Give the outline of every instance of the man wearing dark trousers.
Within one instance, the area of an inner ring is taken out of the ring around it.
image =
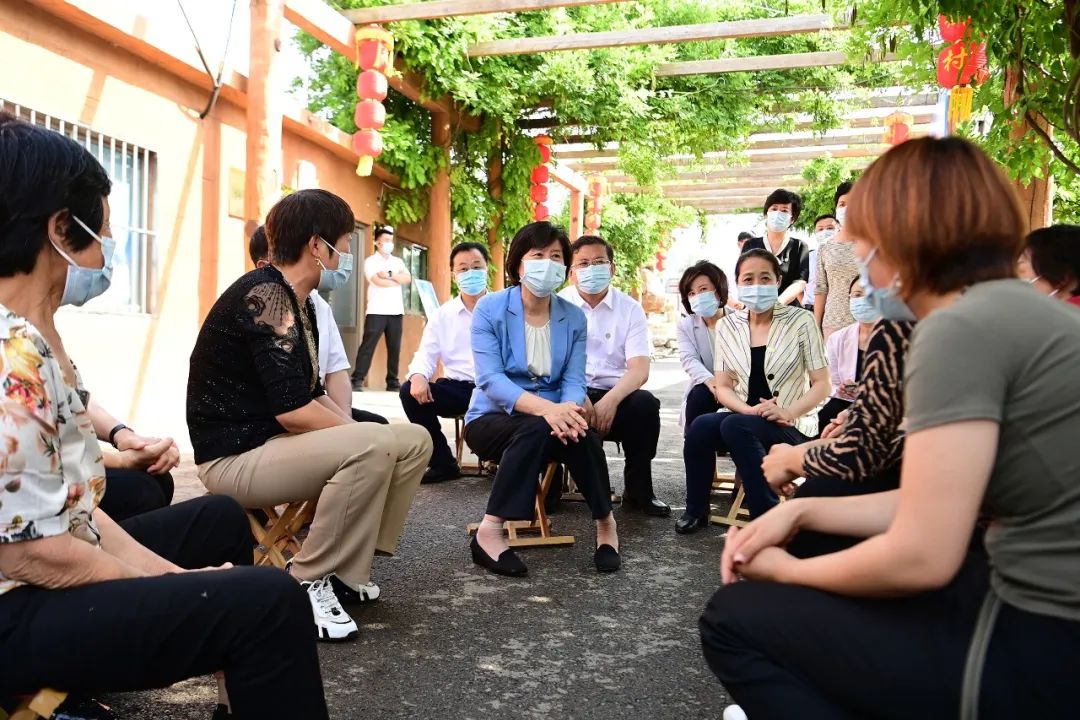
[[[670,515],[670,507],[655,497],[652,482],[651,463],[656,453],[660,429],[659,400],[642,387],[649,378],[650,360],[650,344],[645,312],[639,303],[609,284],[615,269],[612,248],[600,237],[583,235],[572,244],[571,285],[559,294],[582,309],[588,321],[586,376],[587,398],[585,409],[591,426],[606,440],[621,442],[625,458],[624,479],[624,508],[660,517]]]
[[[357,353],[355,366],[351,378],[353,391],[361,391],[380,337],[385,334],[387,351],[386,389],[394,391],[401,389],[398,374],[404,310],[402,287],[410,284],[412,279],[402,260],[392,254],[394,249],[393,229],[385,226],[376,227],[374,240],[376,251],[364,261],[364,274],[368,281],[366,300],[366,312],[363,337]]]
[[[488,253],[485,247],[476,243],[466,242],[457,245],[451,250],[450,263],[459,292],[458,296],[441,306],[427,322],[419,347],[409,367],[407,380],[400,390],[401,402],[409,421],[427,428],[433,442],[433,451],[429,467],[422,480],[422,485],[458,478],[462,472],[442,430],[439,417],[450,418],[466,414],[475,384],[475,380],[471,342],[472,313],[477,301],[487,292],[488,272]],[[441,361],[445,376],[430,382]]]

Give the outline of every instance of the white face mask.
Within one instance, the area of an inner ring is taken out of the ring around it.
[[[68,263],[67,273],[64,291],[59,304],[81,306],[90,300],[101,295],[110,287],[113,270],[113,260],[115,248],[114,238],[99,236],[80,219],[72,214],[71,218],[102,246],[103,264],[102,268],[86,268],[79,265],[63,250],[53,242],[53,247]]]
[[[380,250],[384,253],[388,255],[392,254],[395,246],[392,240],[382,241],[379,244]]]
[[[837,207],[835,213],[836,218],[838,222],[842,225],[845,223],[847,206],[842,207]]]
[[[786,211],[776,210],[770,210],[766,216],[766,226],[770,231],[777,232],[781,232],[786,230],[790,227],[792,220],[792,214]]]
[[[837,231],[831,228],[829,229],[822,230],[815,233],[815,239],[819,245],[823,244],[835,237]]]

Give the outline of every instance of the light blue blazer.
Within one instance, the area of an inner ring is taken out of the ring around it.
[[[552,358],[550,376],[534,377],[528,370],[525,335],[525,320],[520,285],[482,297],[474,308],[471,336],[476,382],[466,417],[466,424],[485,414],[500,412],[510,414],[519,398],[526,390],[554,402],[572,401],[580,405],[584,404],[586,393],[585,375],[586,359],[587,322],[583,312],[571,303],[552,293],[551,299],[550,322]]]

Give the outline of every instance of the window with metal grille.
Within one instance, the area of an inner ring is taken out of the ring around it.
[[[85,147],[103,165],[112,181],[112,191],[109,197],[111,228],[116,245],[112,282],[108,292],[82,306],[86,310],[101,312],[153,313],[155,301],[156,256],[157,234],[152,223],[156,180],[156,152],[103,134],[84,125],[63,120],[0,98],[0,111],[6,111],[23,120],[69,137]]]

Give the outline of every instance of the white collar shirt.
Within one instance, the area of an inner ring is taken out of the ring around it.
[[[365,314],[384,315],[404,315],[404,307],[403,288],[399,285],[384,287],[376,285],[371,281],[379,272],[390,271],[396,273],[404,273],[406,269],[403,260],[393,255],[385,257],[377,252],[365,259],[364,266],[364,274],[368,281]]]
[[[324,383],[327,375],[350,368],[350,363],[330,304],[316,292],[312,292],[310,297],[314,305],[319,339],[318,355],[319,363],[320,381]]]
[[[471,342],[471,328],[473,313],[467,308],[459,295],[440,306],[425,326],[419,346],[408,368],[408,377],[419,374],[430,380],[436,372],[438,363],[442,361],[445,377],[454,380],[474,382],[475,376]]]
[[[641,305],[631,297],[613,287],[609,287],[608,292],[595,308],[591,307],[580,294],[575,286],[570,285],[559,293],[561,297],[573,303],[583,311],[588,322],[587,339],[586,383],[588,388],[610,390],[626,372],[628,359],[638,357],[650,357],[651,351],[646,315]]]

